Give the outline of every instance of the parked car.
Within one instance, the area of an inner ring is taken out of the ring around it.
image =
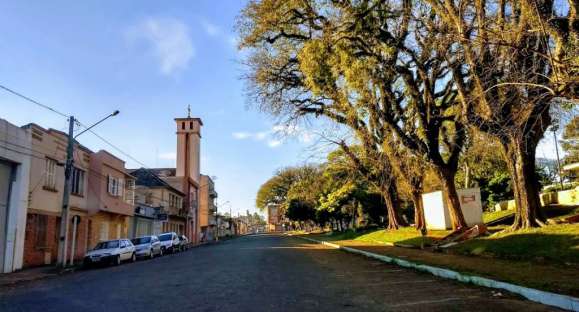
[[[178,235],[174,232],[167,232],[169,233],[164,233],[159,235],[158,237],[160,241],[161,245],[161,248],[164,254],[169,253],[173,253],[179,251],[180,242],[179,239]]]
[[[189,239],[184,235],[179,235],[179,242],[180,242],[179,246],[181,251],[184,251],[188,249],[189,247]]]
[[[122,261],[129,260],[133,262],[136,261],[136,253],[135,246],[127,239],[119,239],[100,242],[84,256],[84,266],[90,266],[96,264],[107,264],[120,265]]]
[[[151,235],[149,236],[145,236],[132,239],[131,241],[135,247],[136,251],[136,257],[142,257],[153,258],[156,256],[163,256],[163,251],[161,247],[161,243],[157,236]]]

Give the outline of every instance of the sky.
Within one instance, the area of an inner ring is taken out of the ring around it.
[[[254,203],[258,188],[279,168],[324,159],[314,148],[319,138],[314,130],[303,127],[288,128],[276,124],[275,120],[250,108],[244,93],[244,82],[240,78],[245,71],[241,61],[245,52],[237,50],[237,39],[234,29],[235,21],[245,1],[211,1],[207,0],[183,1],[68,1],[1,1],[0,9],[0,84],[10,88],[69,115],[73,115],[84,124],[90,124],[118,109],[121,113],[95,128],[97,133],[148,167],[173,167],[175,163],[176,140],[174,118],[187,116],[187,106],[191,105],[192,116],[203,119],[201,151],[201,173],[216,177],[219,209],[235,212],[255,211]],[[0,90],[0,117],[18,126],[33,122],[47,128],[67,130],[66,118]],[[80,142],[95,151],[106,149],[126,161],[128,169],[142,166],[138,163],[124,156],[90,133],[78,137]],[[536,157],[555,158],[555,152],[552,137],[547,137],[540,146]]]
[[[243,6],[244,1],[0,1],[0,84],[10,88],[64,113],[73,115],[84,124],[90,124],[118,109],[121,113],[95,128],[95,132],[148,167],[175,167],[176,130],[173,118],[187,116],[187,106],[191,105],[192,116],[203,119],[201,150],[201,173],[214,176],[221,210],[236,212],[255,211],[255,199],[258,188],[280,167],[301,164],[311,159],[312,134],[300,128],[287,129],[275,124],[275,120],[250,108],[244,93],[244,82],[240,78],[245,69],[240,62],[244,54],[237,49],[235,20]],[[18,126],[33,122],[47,128],[67,130],[66,118],[0,90],[0,117]],[[78,137],[80,142],[95,151],[105,149],[126,160],[128,168],[142,167],[90,133]]]

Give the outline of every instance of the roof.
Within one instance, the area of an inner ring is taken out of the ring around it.
[[[166,182],[155,172],[157,169],[138,168],[140,169],[133,169],[128,171],[136,178],[136,185],[151,187],[165,187],[183,196],[186,196],[183,192],[175,188]]]
[[[33,127],[38,128],[42,131],[49,134],[54,133],[62,136],[66,139],[68,139],[68,134],[62,131],[51,128],[46,129],[39,125],[35,123],[29,123],[23,126],[20,128],[25,129],[30,129]],[[94,152],[87,147],[81,144],[78,140],[74,139],[75,144],[81,149],[90,154],[94,154],[96,152]]]
[[[178,121],[197,121],[201,124],[199,125],[203,125],[203,123],[201,119],[202,118],[189,117],[185,117],[187,118],[176,118],[173,120]]]

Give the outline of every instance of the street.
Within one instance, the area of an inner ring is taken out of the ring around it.
[[[493,297],[493,291],[438,278],[307,242],[300,239],[278,235],[252,235],[192,249],[182,253],[120,266],[88,270],[58,277],[19,285],[11,289],[0,289],[0,311],[191,311],[522,311],[547,311],[551,308],[510,296]]]

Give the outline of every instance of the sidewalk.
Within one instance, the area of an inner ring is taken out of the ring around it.
[[[11,273],[6,273],[0,274],[0,289],[7,287],[15,286],[22,283],[43,279],[53,277],[59,275],[59,271],[56,267],[50,266],[46,266],[44,267],[32,268],[19,271]]]

